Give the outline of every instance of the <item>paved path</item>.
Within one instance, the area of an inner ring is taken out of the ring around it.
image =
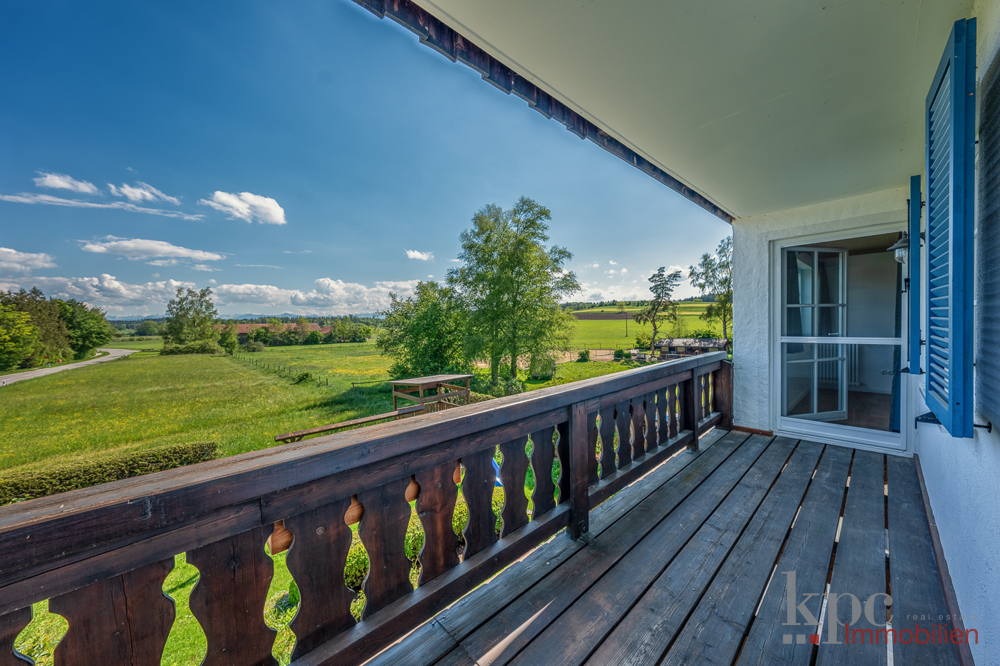
[[[101,349],[98,351],[105,351],[110,353],[108,355],[86,361],[63,365],[59,365],[48,368],[40,368],[11,375],[4,376],[0,376],[0,386],[11,384],[15,382],[73,369],[94,364],[113,360],[124,357],[136,352],[136,350],[116,349]]]

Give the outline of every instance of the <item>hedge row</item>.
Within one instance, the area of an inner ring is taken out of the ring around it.
[[[213,442],[203,443],[189,443],[168,445],[156,448],[106,454],[91,458],[49,463],[34,469],[20,471],[16,468],[0,472],[0,505],[41,497],[174,468],[194,463],[215,459],[218,453],[218,446]]]

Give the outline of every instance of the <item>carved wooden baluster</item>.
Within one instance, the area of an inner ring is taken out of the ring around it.
[[[588,485],[596,484],[599,480],[599,461],[597,455],[597,445],[599,434],[597,423],[597,412],[596,411],[586,415],[587,422],[588,450]]]
[[[163,593],[162,585],[174,565],[174,558],[170,558],[94,583],[50,600],[49,610],[65,617],[69,625],[67,632],[55,649],[54,661],[61,666],[82,666],[93,664],[159,665],[167,638],[175,616],[174,602]]]
[[[671,418],[668,405],[673,386],[658,390],[656,394],[657,427],[658,445],[662,447],[667,445],[671,437],[670,426]]]
[[[645,419],[645,413],[643,401],[643,397],[639,396],[631,400],[632,412],[632,429],[634,434],[633,445],[633,458],[636,459],[645,455],[645,435],[644,431]]]
[[[0,615],[0,666],[23,666],[34,662],[17,652],[14,648],[14,644],[17,637],[32,620],[32,609],[31,606]]]
[[[414,590],[409,579],[411,564],[405,553],[405,536],[412,509],[404,496],[411,479],[406,477],[358,494],[358,501],[364,506],[364,514],[357,530],[368,555],[369,571],[362,586],[367,601],[362,615],[364,619]]]
[[[616,407],[617,414],[616,418],[619,442],[618,451],[618,468],[623,469],[632,463],[631,422],[630,404],[627,400],[618,403]]]
[[[277,662],[270,653],[277,633],[264,623],[264,608],[273,572],[273,562],[264,549],[264,544],[273,527],[269,525],[256,528],[190,551],[186,561],[199,569],[200,577],[191,594],[189,603],[192,612],[204,630],[208,646],[207,655],[201,666],[228,666],[232,664],[245,664],[249,666],[276,666]]]
[[[678,384],[669,388],[668,397],[669,412],[670,432],[671,438],[677,437],[681,431],[679,404],[682,384]]]
[[[343,519],[351,502],[349,497],[286,519],[283,524],[293,533],[294,540],[286,558],[288,569],[294,578],[300,594],[300,606],[290,626],[296,637],[296,641],[292,656],[293,660],[308,653],[331,638],[355,625],[355,621],[350,612],[350,605],[356,593],[344,583],[344,571],[352,539],[351,531]]]
[[[655,392],[649,392],[644,398],[644,408],[646,419],[645,442],[645,449],[647,453],[652,451],[657,448],[658,444],[657,431],[657,413],[656,396]]]
[[[525,481],[529,462],[525,449],[528,436],[522,436],[499,446],[503,458],[500,468],[500,479],[503,484],[505,502],[501,513],[502,523],[501,536],[505,536],[528,523],[529,519],[527,512],[528,499],[525,493]]]
[[[556,504],[554,499],[555,487],[552,478],[552,472],[555,453],[553,439],[554,427],[548,427],[531,434],[533,445],[531,457],[531,463],[534,476],[534,486],[532,498],[534,504],[532,518],[536,519],[554,508]]]
[[[601,453],[601,461],[600,476],[602,479],[607,477],[616,472],[616,454],[614,442],[615,424],[614,413],[615,415],[615,405],[607,405],[601,407],[599,411],[600,419],[600,424],[599,428],[600,434],[602,452]]]
[[[569,501],[570,495],[570,490],[571,476],[569,471],[571,466],[569,442],[569,421],[557,425],[557,433],[556,454],[559,461],[559,467],[560,473],[557,486],[558,490],[558,496],[557,503],[561,504]]]
[[[496,518],[492,508],[492,500],[496,475],[492,464],[494,449],[490,448],[462,458],[462,463],[467,471],[462,482],[462,493],[468,507],[468,521],[463,533],[466,543],[463,555],[466,559],[497,541]]]
[[[418,557],[421,567],[418,584],[421,585],[453,567],[459,564],[458,541],[453,528],[453,517],[459,489],[452,478],[457,462],[450,462],[416,473],[415,478],[420,487],[416,505],[417,512],[425,533],[423,546]]]

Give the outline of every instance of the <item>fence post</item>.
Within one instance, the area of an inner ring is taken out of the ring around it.
[[[720,369],[714,373],[713,382],[713,403],[712,410],[723,415],[718,427],[725,430],[731,430],[733,423],[733,367],[731,362],[723,360]]]
[[[569,443],[570,505],[569,534],[575,541],[589,532],[589,504],[588,485],[589,467],[588,448],[589,442],[586,409],[585,403],[579,402],[571,406],[568,431]]]

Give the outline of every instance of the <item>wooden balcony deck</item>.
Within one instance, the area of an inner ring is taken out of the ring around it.
[[[275,631],[264,622],[264,611],[274,566],[268,537],[291,544],[285,561],[300,593],[291,658],[293,666],[345,666],[353,664],[618,664],[887,664],[887,645],[849,644],[824,626],[820,646],[808,641],[824,618],[823,591],[840,594],[836,617],[858,629],[873,629],[887,618],[882,595],[891,594],[894,631],[916,630],[916,614],[924,630],[935,631],[931,616],[946,612],[913,461],[813,443],[724,432],[731,424],[732,380],[725,353],[710,353],[556,387],[377,425],[0,508],[0,666],[25,663],[13,650],[40,600],[68,621],[67,632],[50,657],[55,666],[173,663],[164,648],[177,614],[162,585],[180,553],[200,572],[188,605],[207,638],[204,666],[275,666]],[[897,642],[893,647],[894,664],[956,664],[951,646]],[[363,545],[371,565],[361,587],[365,602],[358,620],[350,609],[358,590],[349,586],[344,565],[356,539]],[[416,557],[406,551],[406,536],[415,513],[425,536]],[[796,575],[792,622],[787,623],[786,571]],[[494,460],[499,456],[503,506],[496,506]],[[460,496],[465,520],[459,536],[454,523]],[[531,510],[525,493],[528,470],[532,471]],[[415,589],[410,576],[415,564],[420,572]]]
[[[904,641],[919,627],[934,633],[938,614],[947,614],[913,460],[803,441],[713,431],[694,454],[683,451],[591,512],[589,538],[575,542],[561,534],[424,624],[369,663],[381,665],[536,664],[853,664],[887,664],[885,639],[874,645],[863,631],[855,644],[846,644],[842,625],[832,643],[823,591],[854,594],[863,605],[872,594],[891,593],[891,628]],[[958,664],[954,646],[943,644],[918,645],[915,641],[891,646],[895,665]],[[819,646],[808,640],[818,630],[796,611],[797,626],[788,626],[788,571],[796,573],[796,603],[822,623]],[[852,622],[852,599],[843,596],[837,605],[841,623]],[[871,604],[878,625],[887,621],[883,596]],[[851,629],[873,630],[861,608]]]

